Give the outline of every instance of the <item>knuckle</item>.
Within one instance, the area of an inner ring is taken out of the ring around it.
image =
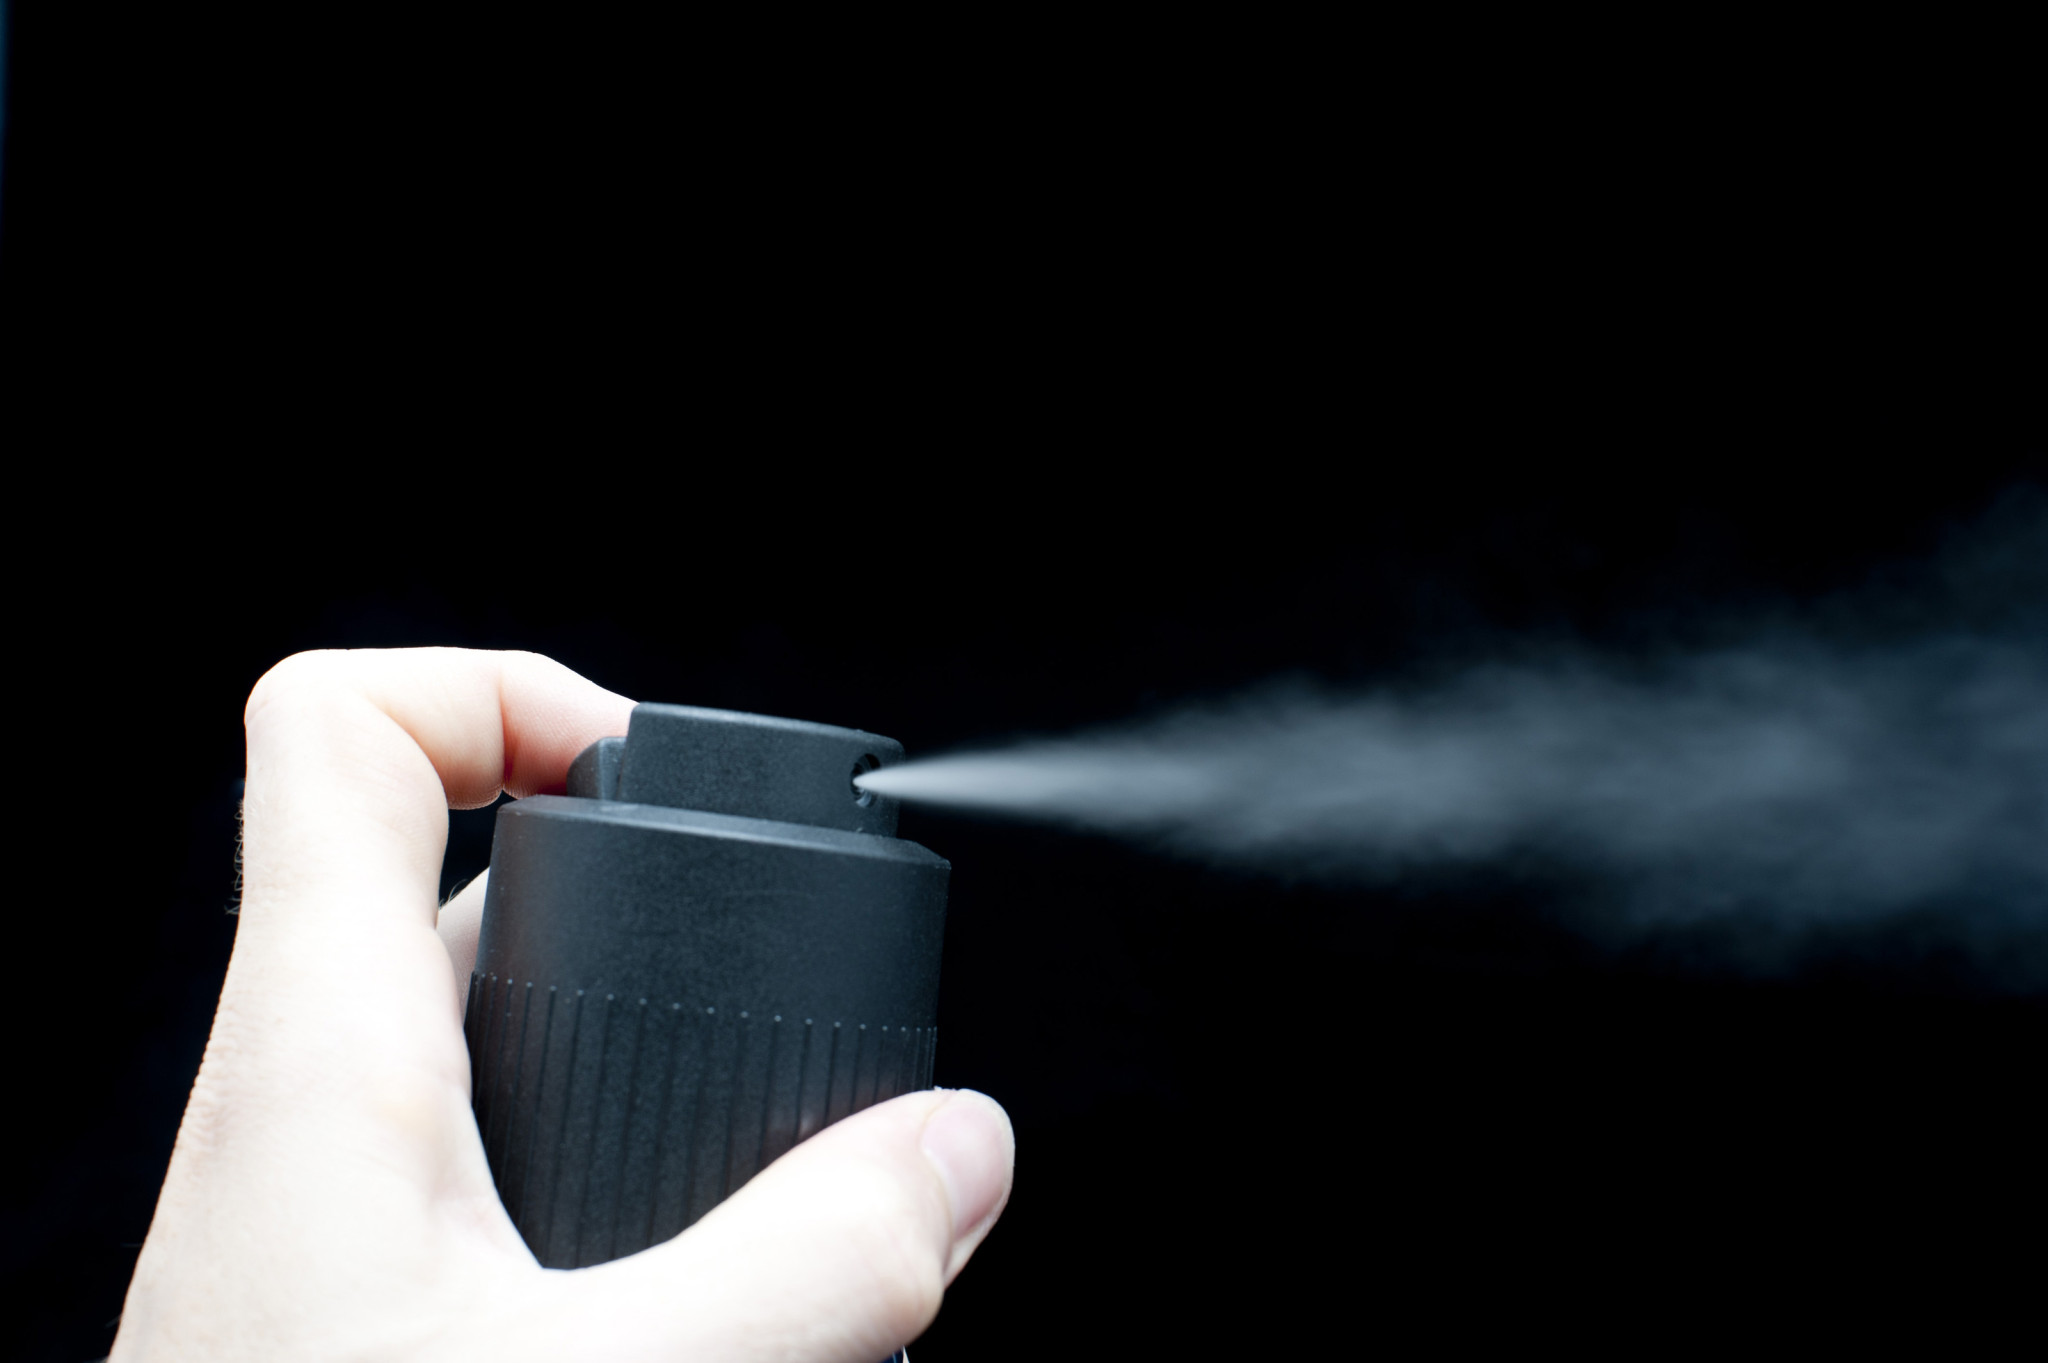
[[[260,677],[252,689],[245,708],[245,723],[271,707],[301,703],[309,696],[330,690],[336,682],[344,655],[335,650],[313,650],[291,655],[273,666]]]

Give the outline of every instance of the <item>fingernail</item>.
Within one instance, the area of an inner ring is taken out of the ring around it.
[[[937,1171],[946,1190],[953,1215],[953,1235],[956,1240],[986,1219],[999,1203],[1008,1183],[1011,1160],[1011,1132],[1007,1117],[993,1100],[971,1090],[956,1091],[925,1123],[921,1139],[921,1150]]]

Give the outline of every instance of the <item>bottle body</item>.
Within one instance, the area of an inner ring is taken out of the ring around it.
[[[533,797],[501,808],[466,1019],[476,1117],[502,1201],[541,1264],[569,1269],[622,1257],[677,1235],[789,1147],[853,1111],[930,1084],[935,1047],[937,987],[949,865],[921,847],[884,835],[780,820],[575,795]]]

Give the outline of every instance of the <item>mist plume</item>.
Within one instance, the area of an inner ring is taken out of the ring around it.
[[[1596,874],[1637,917],[1669,922],[1760,910],[1805,923],[1871,918],[1958,898],[2037,924],[2048,919],[2048,498],[2022,488],[1934,559],[1829,600],[1722,629],[1713,644],[1621,654],[1519,640],[1505,657],[1417,682],[1360,690],[1281,686],[1124,725],[913,761],[863,777],[861,785],[884,795],[1110,834],[1211,863],[1327,882],[1383,883],[1431,866],[1541,862]]]

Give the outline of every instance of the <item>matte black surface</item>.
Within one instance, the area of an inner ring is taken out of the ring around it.
[[[891,837],[896,830],[898,802],[869,795],[856,799],[850,783],[855,772],[900,762],[902,745],[878,735],[826,725],[676,705],[642,704],[634,710],[619,769],[619,799],[633,802],[789,821]]]
[[[685,998],[760,1008],[809,1008],[837,1016],[925,1025],[934,1017],[948,864],[917,844],[802,825],[624,803],[538,796],[500,808],[476,970],[500,974],[547,970],[555,983],[632,994],[666,991]]]
[[[566,794],[587,799],[617,800],[619,774],[625,739],[621,737],[609,737],[592,744],[573,761],[566,783]]]
[[[502,1199],[542,1263],[567,1268],[624,1256],[678,1233],[790,1146],[849,1113],[931,1082],[948,864],[922,847],[846,825],[894,828],[895,809],[851,787],[855,764],[901,760],[901,746],[873,734],[728,712],[643,704],[635,709],[627,738],[596,742],[572,766],[568,796],[537,796],[499,808],[481,934],[466,1016],[476,1112]],[[710,811],[706,807],[814,816],[814,823]]]

